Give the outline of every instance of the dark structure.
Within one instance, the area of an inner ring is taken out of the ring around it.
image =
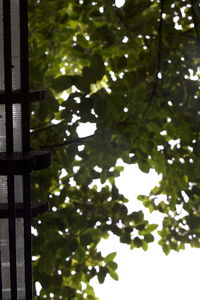
[[[31,227],[31,218],[46,209],[46,204],[31,205],[30,194],[30,171],[48,167],[50,164],[50,152],[42,152],[30,151],[29,138],[29,101],[41,100],[44,95],[44,91],[29,91],[28,60],[28,29],[27,6],[27,0],[0,0],[0,299],[23,299],[32,300],[32,296]]]

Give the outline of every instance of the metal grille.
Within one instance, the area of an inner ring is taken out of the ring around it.
[[[29,103],[30,95],[33,95],[34,100],[40,100],[42,91],[29,92],[28,69],[28,33],[27,0],[0,0],[0,108],[0,300],[15,300],[32,299],[32,277],[31,254],[31,221],[32,215],[36,215],[46,210],[47,205],[41,204],[31,208],[30,191],[30,177],[29,173],[33,170],[49,167],[50,163],[50,152],[43,153],[34,151],[32,153],[29,148]]]

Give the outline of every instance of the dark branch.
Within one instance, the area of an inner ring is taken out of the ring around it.
[[[155,74],[154,81],[151,94],[148,102],[151,103],[156,93],[156,91],[158,83],[158,75],[161,69],[162,50],[162,32],[163,22],[164,4],[164,0],[161,0],[160,3],[160,15],[159,19],[158,34],[158,45],[157,62],[156,70]]]
[[[94,134],[89,136],[84,137],[71,140],[67,141],[64,142],[59,144],[47,145],[41,146],[41,149],[53,149],[62,147],[75,144],[81,144],[88,141],[89,140],[94,137]]]
[[[47,121],[49,122],[44,122],[37,125],[31,128],[31,130],[34,130],[43,126],[47,125],[51,123],[51,121]]]
[[[190,0],[192,12],[192,15],[194,26],[195,31],[196,35],[197,43],[199,46],[200,42],[200,36],[198,27],[197,12],[199,9],[198,3],[194,3],[196,2],[194,0]]]
[[[155,73],[154,78],[154,80],[150,97],[149,98],[147,101],[148,103],[146,108],[142,114],[143,118],[148,111],[154,98],[155,97],[158,84],[158,75],[161,70],[162,51],[162,32],[163,22],[164,4],[164,0],[160,0],[160,13],[158,31],[158,41],[157,60],[157,64]]]
[[[31,135],[38,133],[48,130],[52,128],[56,128],[54,127],[58,126],[64,122],[62,120],[61,122],[57,124],[53,124],[49,126],[41,128],[38,129],[31,132],[30,134],[33,134]]]

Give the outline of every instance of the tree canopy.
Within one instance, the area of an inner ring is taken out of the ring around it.
[[[115,252],[103,257],[96,246],[102,238],[107,238],[111,232],[119,237],[120,242],[130,245],[130,249],[142,247],[146,251],[149,243],[154,241],[153,231],[157,228],[157,224],[150,224],[142,211],[135,210],[129,213],[126,207],[127,198],[120,194],[114,180],[124,168],[115,165],[119,157],[127,164],[137,164],[142,171],[148,173],[151,168],[163,176],[159,184],[147,196],[143,195],[129,201],[140,201],[151,211],[159,211],[163,221],[159,243],[167,255],[171,249],[178,251],[185,248],[186,243],[196,248],[200,246],[200,120],[199,83],[200,9],[197,1],[191,0],[174,1],[154,0],[126,0],[122,7],[117,7],[114,0],[98,0],[93,1],[79,0],[29,0],[29,11],[30,81],[32,89],[47,89],[47,100],[32,105],[31,126],[32,149],[50,149],[52,153],[52,167],[34,175],[32,186],[34,201],[49,201],[51,211],[33,220],[33,227],[37,230],[33,239],[34,279],[43,285],[39,299],[53,295],[55,299],[97,299],[89,281],[96,276],[102,284],[107,274],[117,280],[117,265],[114,261]],[[94,134],[79,138],[77,128],[81,123],[92,123],[95,129]],[[95,179],[103,184],[102,188],[96,187]],[[134,186],[136,180],[130,177],[130,184]]]

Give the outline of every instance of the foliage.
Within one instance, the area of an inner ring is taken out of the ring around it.
[[[33,225],[38,233],[33,242],[33,251],[37,259],[34,263],[34,272],[35,280],[40,282],[42,286],[40,298],[54,294],[55,299],[97,299],[90,285],[90,281],[95,275],[102,284],[107,274],[117,280],[115,256],[114,252],[105,257],[96,248],[101,238],[107,238],[111,232],[118,236],[121,242],[129,244],[131,248],[140,247],[147,251],[148,243],[154,240],[152,233],[157,227],[146,220],[142,211],[135,211],[128,213],[126,206],[127,199],[120,194],[115,184],[115,179],[123,169],[115,166],[118,158],[129,164],[137,163],[141,170],[148,173],[151,167],[163,175],[160,184],[153,189],[149,196],[141,195],[137,198],[151,211],[159,211],[163,218],[163,227],[159,230],[160,238],[159,243],[167,255],[171,249],[178,251],[185,248],[185,244],[189,244],[193,247],[200,247],[200,185],[199,181],[200,143],[199,128],[200,124],[199,79],[199,8],[195,1],[167,1],[127,0],[122,8],[115,7],[115,1],[99,0],[94,1],[76,0],[37,1],[29,0],[30,54],[30,80],[32,89],[47,88],[47,98],[45,102],[34,104],[32,108],[32,148],[37,149],[52,149],[52,168],[35,174],[33,182],[33,200],[40,201],[48,200],[50,204],[50,212],[33,221]],[[80,123],[88,122],[96,125],[95,134],[80,138],[76,130]],[[94,180],[100,181],[104,186],[99,190]],[[129,182],[134,185],[134,177]]]

